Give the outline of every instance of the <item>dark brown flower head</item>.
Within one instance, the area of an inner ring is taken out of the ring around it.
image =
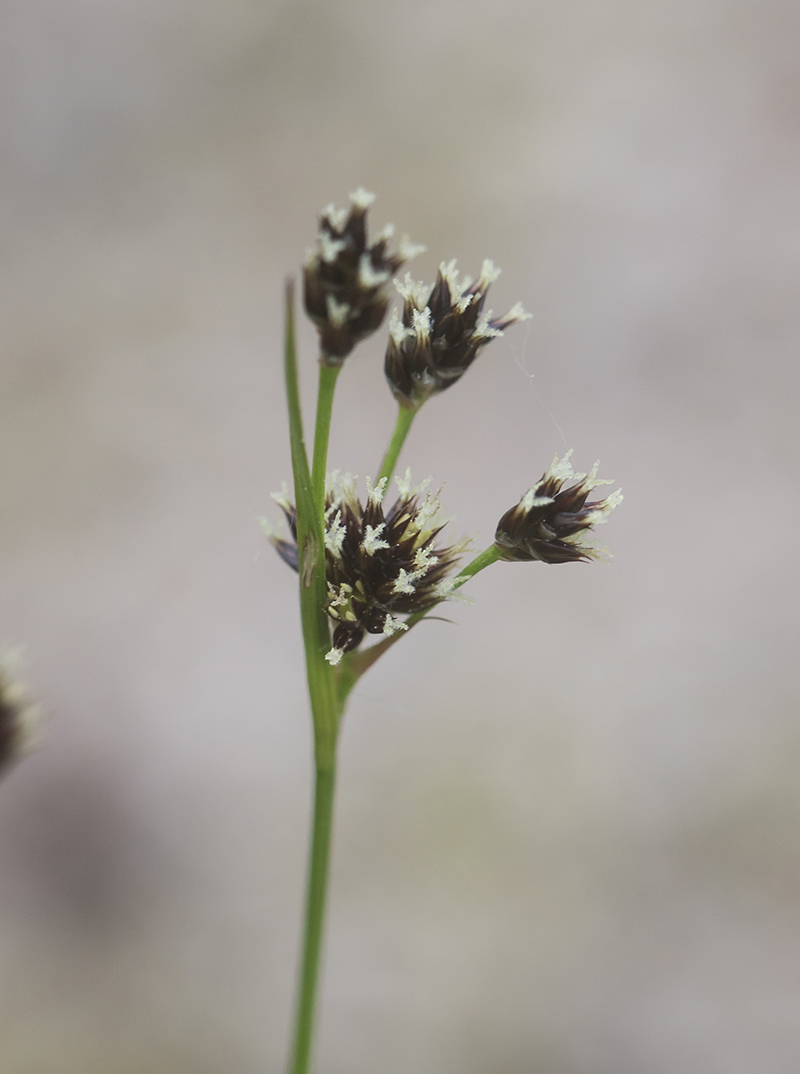
[[[366,506],[356,496],[354,479],[334,473],[326,498],[325,535],[328,594],[327,613],[334,622],[333,647],[326,657],[333,666],[339,663],[343,654],[358,647],[366,633],[390,635],[407,628],[400,617],[428,610],[451,594],[454,580],[448,575],[466,545],[436,546],[436,540],[444,525],[438,496],[425,491],[428,481],[412,489],[408,471],[404,479],[396,479],[400,497],[386,512],[383,503],[387,481],[383,478],[374,489],[367,481],[368,495]],[[267,533],[284,560],[297,570],[297,545]],[[296,512],[285,492],[274,496],[283,510],[296,542]]]
[[[26,754],[35,745],[36,731],[41,715],[41,707],[33,703],[26,687],[19,680],[18,675],[21,658],[19,650],[4,654],[0,660],[0,772],[4,771],[8,765]]]
[[[560,462],[557,455],[540,481],[526,493],[519,504],[504,514],[497,526],[495,542],[503,560],[514,561],[538,560],[549,563],[559,563],[600,558],[605,550],[592,543],[589,532],[592,527],[606,521],[608,515],[623,498],[619,489],[605,499],[588,502],[588,496],[596,486],[614,483],[596,479],[597,463],[588,475],[575,473],[570,462],[571,450]],[[570,480],[576,483],[565,487]]]
[[[455,260],[440,265],[435,285],[430,289],[421,283],[415,283],[407,273],[403,284],[394,282],[404,301],[402,318],[393,310],[390,322],[390,334],[385,361],[385,373],[394,396],[403,407],[416,409],[428,398],[455,383],[466,371],[484,346],[511,324],[529,318],[519,303],[505,317],[493,319],[493,310],[483,311],[489,285],[501,274],[491,261],[485,259],[479,279],[474,282],[468,277],[460,282]]]
[[[390,279],[410,258],[423,251],[424,247],[412,245],[406,237],[400,243],[396,254],[387,251],[387,245],[394,232],[392,225],[386,227],[370,247],[367,243],[366,213],[375,196],[360,188],[350,195],[351,208],[339,210],[330,204],[321,214],[316,248],[309,252],[304,269],[304,299],[306,311],[319,330],[322,365],[339,366],[357,343],[371,334],[380,326],[388,305],[387,287]]]

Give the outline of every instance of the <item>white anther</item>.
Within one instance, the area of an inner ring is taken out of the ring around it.
[[[416,589],[415,583],[418,576],[416,573],[410,573],[401,567],[393,586],[392,593],[397,594],[405,594],[410,595],[414,593]]]
[[[385,636],[390,637],[398,632],[405,631],[408,629],[407,625],[400,619],[389,614],[388,613],[384,622],[383,633]]]
[[[322,216],[326,218],[331,225],[336,231],[341,232],[347,222],[348,213],[348,209],[337,209],[331,202],[322,212]]]
[[[358,209],[365,210],[369,208],[375,200],[376,194],[366,191],[363,187],[359,187],[356,191],[350,193],[349,197],[353,206]]]
[[[408,261],[427,251],[426,245],[413,243],[407,235],[403,235],[398,245],[398,255],[404,262]]]
[[[482,264],[481,273],[478,282],[478,290],[485,292],[492,283],[495,282],[500,275],[502,270],[498,267],[489,259],[485,259]]]
[[[383,477],[374,488],[369,478],[366,479],[367,490],[368,494],[368,502],[374,506],[378,506],[382,503],[388,482],[388,477]]]
[[[345,322],[350,311],[350,306],[347,302],[340,303],[331,295],[327,295],[326,302],[328,318],[331,324],[337,328],[341,327]]]
[[[333,239],[326,230],[322,229],[319,234],[317,240],[319,255],[322,260],[327,263],[331,263],[335,261],[341,251],[346,247],[346,243],[342,239]]]
[[[389,543],[381,538],[380,535],[385,529],[385,523],[380,523],[376,528],[369,525],[365,526],[365,533],[361,541],[360,546],[365,553],[370,556],[374,555],[376,551],[390,547]]]
[[[413,330],[419,341],[423,341],[429,338],[431,329],[432,319],[431,309],[427,307],[421,310],[415,309],[412,314],[413,326]]]
[[[330,523],[328,519],[331,513],[336,508],[332,507],[326,514],[326,525],[324,539],[325,546],[328,551],[338,559],[341,558],[342,549],[346,534],[346,527],[342,521],[341,511],[337,510]]]
[[[289,499],[290,492],[287,484],[284,480],[280,492],[275,492],[271,494],[271,498],[283,509],[289,513],[291,513],[293,509],[293,505]]]
[[[406,328],[400,319],[396,309],[392,309],[389,324],[389,333],[392,340],[396,346],[400,347],[408,336],[413,334],[413,330]]]
[[[387,270],[381,269],[376,270],[373,265],[369,253],[364,253],[359,260],[358,273],[358,281],[361,286],[365,288],[371,288],[378,287],[387,282],[390,278],[390,274]]]

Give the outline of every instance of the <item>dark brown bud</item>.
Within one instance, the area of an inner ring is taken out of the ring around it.
[[[339,366],[356,344],[377,330],[385,315],[388,303],[387,287],[392,276],[408,260],[424,249],[403,238],[396,253],[390,253],[386,247],[395,230],[389,225],[370,247],[367,243],[366,213],[375,196],[360,188],[350,195],[351,210],[339,210],[331,205],[321,214],[316,248],[310,252],[304,268],[304,307],[319,331],[322,365]]]
[[[498,524],[494,541],[502,559],[509,561],[526,561],[537,560],[549,563],[559,563],[600,558],[605,551],[592,543],[589,533],[592,527],[606,521],[608,515],[623,498],[619,489],[605,499],[587,502],[590,491],[600,485],[614,483],[596,479],[597,463],[588,475],[574,473],[570,462],[571,450],[560,462],[557,456],[540,481],[526,493],[519,504],[505,513]],[[577,483],[566,488],[566,483],[571,480]]]
[[[403,284],[394,283],[404,300],[402,318],[394,310],[390,322],[390,334],[385,361],[385,373],[394,396],[402,406],[415,409],[431,396],[445,390],[463,375],[486,344],[511,324],[530,317],[518,303],[504,318],[492,319],[492,310],[483,311],[489,286],[500,274],[491,261],[485,260],[478,281],[459,280],[455,261],[440,264],[436,282],[431,290],[421,283],[415,283],[407,273]]]

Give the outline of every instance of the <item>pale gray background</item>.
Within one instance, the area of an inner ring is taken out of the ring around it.
[[[430,248],[414,269],[428,280],[444,256],[474,272],[488,255],[505,269],[491,296],[498,313],[520,298],[537,316],[492,345],[466,379],[423,411],[405,458],[419,475],[434,474],[459,532],[489,542],[497,518],[565,447],[622,483],[627,499],[602,534],[617,556],[610,566],[499,565],[470,587],[477,604],[452,608],[457,624],[420,627],[362,682],[345,727],[317,1072],[333,1074],[796,1074],[800,1060],[800,730],[797,719],[797,424],[800,141],[800,9],[793,0],[349,2],[250,0],[4,0],[1,19],[3,197],[0,638],[28,643],[32,677],[51,712],[47,747],[0,786],[0,1070],[5,1074],[252,1074],[282,1070],[294,984],[310,787],[310,740],[292,576],[263,543],[256,521],[289,471],[279,358],[281,284],[313,240],[317,210],[362,183],[377,192],[374,226],[390,220]],[[374,471],[394,417],[376,338],[347,363],[337,397],[331,463],[364,475]],[[303,327],[304,392],[313,393],[314,333]]]

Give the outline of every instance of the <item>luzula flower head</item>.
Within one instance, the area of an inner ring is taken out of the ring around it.
[[[26,686],[19,679],[19,670],[22,659],[20,650],[13,650],[0,657],[0,774],[12,763],[27,753],[34,747],[41,715],[41,707],[32,701]]]
[[[608,515],[623,499],[620,489],[604,499],[588,502],[589,493],[596,487],[614,482],[597,479],[598,462],[588,475],[575,473],[570,462],[571,450],[559,462],[558,455],[540,481],[524,495],[519,504],[505,513],[498,524],[495,536],[495,544],[502,559],[509,561],[524,561],[537,560],[549,563],[560,563],[598,558],[604,551],[592,543],[589,532],[593,526],[605,522]],[[570,480],[576,483],[565,487]]]
[[[390,336],[385,359],[385,374],[395,398],[404,407],[417,408],[429,397],[446,389],[464,374],[484,346],[511,324],[531,317],[518,302],[504,317],[493,319],[493,310],[483,311],[488,288],[501,272],[491,261],[485,259],[479,278],[473,282],[468,276],[460,281],[455,261],[440,264],[436,282],[430,291],[423,283],[415,283],[407,273],[404,282],[395,284],[404,301],[402,318],[393,310],[390,322]]]
[[[367,481],[368,498],[365,506],[355,494],[355,479],[333,473],[326,496],[325,525],[326,571],[328,590],[327,614],[334,622],[333,646],[326,658],[333,666],[339,663],[343,654],[357,648],[367,633],[389,636],[407,628],[400,616],[426,611],[450,595],[454,581],[448,575],[466,545],[437,546],[435,542],[444,525],[438,496],[426,490],[427,481],[412,489],[408,470],[404,479],[396,478],[399,497],[389,509],[384,511],[385,478],[374,487]],[[297,545],[267,533],[283,559],[297,570]],[[292,534],[296,541],[296,512],[285,492],[274,496],[286,515]]]
[[[406,237],[401,240],[397,252],[389,253],[386,245],[395,232],[391,224],[384,228],[370,247],[367,242],[366,214],[375,196],[360,188],[350,195],[351,210],[328,206],[321,214],[316,247],[309,253],[304,269],[304,307],[320,333],[321,361],[323,365],[338,366],[357,344],[376,330],[383,320],[388,304],[387,286],[394,273],[411,258],[425,249],[421,246],[414,246]]]

